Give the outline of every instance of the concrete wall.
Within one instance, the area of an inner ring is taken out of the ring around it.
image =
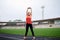
[[[45,25],[41,24],[43,25],[33,25],[34,28],[60,28],[60,25],[52,24],[43,24]],[[3,29],[21,29],[19,28],[23,29],[26,27],[24,26],[7,26],[0,28]]]
[[[60,28],[60,25],[52,24],[46,24],[44,25],[39,25],[33,26],[36,28]]]

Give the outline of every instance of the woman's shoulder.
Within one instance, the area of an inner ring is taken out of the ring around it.
[[[30,15],[29,17],[28,15],[25,17],[29,18],[33,16]]]

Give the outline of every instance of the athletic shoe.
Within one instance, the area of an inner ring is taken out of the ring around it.
[[[26,37],[24,37],[24,40],[26,40]]]
[[[35,40],[35,38],[34,36],[32,40]]]

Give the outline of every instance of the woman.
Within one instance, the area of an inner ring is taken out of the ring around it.
[[[35,36],[33,31],[32,22],[32,8],[30,7],[27,8],[26,17],[26,32],[24,38],[25,40],[28,32],[29,26],[32,33],[33,39],[35,39]],[[30,8],[30,12],[29,10]]]

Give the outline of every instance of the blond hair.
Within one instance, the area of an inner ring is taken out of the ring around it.
[[[28,7],[26,13],[26,15],[32,15],[32,8],[30,7]],[[28,9],[31,9],[31,12],[28,12]]]

